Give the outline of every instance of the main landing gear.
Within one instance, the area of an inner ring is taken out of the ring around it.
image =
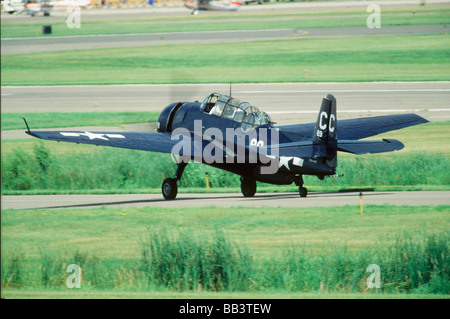
[[[184,170],[188,163],[180,162],[178,165],[174,178],[168,178],[163,181],[162,186],[162,193],[165,199],[168,200],[172,200],[176,198],[178,190],[177,187],[177,182],[180,180]]]
[[[178,190],[177,187],[177,183],[181,178],[184,170],[188,163],[180,162],[178,165],[177,170],[174,177],[165,179],[162,184],[162,194],[166,200],[172,200],[176,198]],[[241,176],[240,180],[241,182],[241,191],[244,197],[252,197],[255,195],[257,188],[256,181],[253,177],[245,176]],[[303,180],[302,175],[292,177],[292,179],[299,188],[299,193],[300,197],[307,197],[307,189],[303,185]]]
[[[245,198],[246,197],[252,197],[255,195],[257,187],[255,179],[251,177],[247,177],[241,176],[240,181],[241,179],[241,191]]]
[[[304,182],[302,176],[303,175],[298,175],[300,176],[294,176],[293,181],[294,179],[294,183],[299,187],[299,193],[300,197],[307,197],[307,192],[308,194],[307,188],[303,187]]]

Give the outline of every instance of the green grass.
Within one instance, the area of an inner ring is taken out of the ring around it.
[[[65,290],[66,266],[74,262],[83,268],[82,288],[71,296],[100,296],[104,290],[107,297],[113,293],[138,297],[154,293],[157,298],[188,296],[177,292],[197,291],[192,296],[217,297],[212,291],[237,292],[258,298],[271,297],[301,297],[301,292],[327,298],[334,295],[368,297],[381,293],[396,294],[399,298],[403,293],[447,295],[450,291],[448,284],[449,250],[448,244],[449,206],[424,207],[368,206],[364,215],[359,215],[359,207],[348,206],[332,208],[251,208],[237,207],[233,209],[208,207],[175,209],[150,207],[118,209],[6,210],[2,211],[2,288],[21,288],[7,290],[6,294],[20,296],[22,290],[35,296],[61,295],[69,296],[70,292]],[[366,288],[366,267],[373,263],[380,265],[382,273],[382,288],[377,292]]]
[[[198,45],[177,45],[149,47],[70,51],[46,53],[22,54],[2,56],[2,85],[62,85],[85,84],[175,83],[282,82],[293,82],[304,81],[304,69],[308,68],[308,81],[390,81],[449,80],[450,60],[450,38],[446,35],[409,35],[399,36],[322,39],[310,39]]]
[[[234,30],[250,30],[287,28],[292,29],[323,27],[366,26],[366,21],[369,14],[363,9],[325,10],[314,12],[303,12],[298,10],[274,13],[268,12],[258,14],[239,12],[233,15],[223,15],[219,16],[207,13],[197,17],[186,15],[181,15],[174,17],[123,18],[95,20],[83,19],[80,28],[69,29],[64,21],[52,21],[52,36],[66,36],[104,34],[154,33],[169,32],[188,32]],[[442,24],[450,23],[449,14],[450,8],[446,6],[440,6],[436,8],[417,7],[382,10],[382,26],[395,25]],[[24,22],[2,21],[1,32],[1,38],[35,37],[42,32],[42,23],[31,20]]]
[[[113,192],[149,192],[153,189],[159,189],[163,180],[175,172],[176,164],[170,161],[167,154],[108,148],[104,148],[94,153],[83,153],[79,151],[69,151],[64,154],[54,155],[42,144],[35,144],[31,154],[18,147],[10,155],[2,154],[2,190],[4,194],[28,193],[65,193]],[[441,154],[423,152],[402,155],[398,154],[391,155],[341,156],[337,172],[345,176],[338,178],[328,178],[322,181],[313,176],[305,176],[305,185],[316,191],[359,188],[402,189],[448,189],[450,182],[449,176],[441,173],[450,170],[450,157]],[[191,163],[186,168],[181,181],[182,188],[179,190],[205,187],[205,172],[209,173],[209,182],[212,189],[239,188],[239,176],[201,164]],[[273,187],[269,189],[290,190],[296,189],[293,184],[291,187]]]
[[[92,112],[62,113],[58,112],[48,113],[1,113],[1,129],[6,130],[27,129],[21,117],[25,117],[32,129],[55,128],[59,128],[79,126],[120,126],[124,124],[130,124],[147,122],[156,122],[160,112],[98,112],[94,111]]]
[[[89,255],[104,259],[127,259],[141,257],[142,245],[151,233],[157,234],[159,229],[167,229],[170,233],[191,232],[195,235],[213,235],[216,229],[223,230],[231,242],[246,246],[254,256],[278,256],[294,246],[305,248],[305,252],[324,253],[335,247],[345,247],[350,251],[359,251],[376,246],[386,248],[395,243],[397,238],[405,233],[418,235],[425,232],[436,233],[448,232],[449,218],[449,206],[381,206],[367,205],[362,216],[359,206],[312,208],[260,208],[236,207],[232,209],[215,207],[189,208],[164,208],[150,207],[132,208],[56,209],[22,210],[2,210],[2,251],[5,256],[19,255],[22,251],[31,260],[40,260],[43,249],[49,252],[71,252],[81,251]]]
[[[394,138],[399,140],[406,146],[400,153],[419,153],[424,152],[439,153],[450,157],[450,121],[443,121],[441,122],[431,122],[391,132],[384,133],[377,136],[368,138],[369,140],[387,138]],[[390,153],[386,153],[387,156]]]

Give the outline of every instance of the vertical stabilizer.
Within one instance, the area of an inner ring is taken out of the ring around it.
[[[336,105],[336,100],[333,95],[329,94],[323,99],[322,103],[317,120],[314,130],[312,140],[315,144],[319,144],[326,145],[327,154],[326,159],[326,163],[328,167],[333,168],[337,167],[337,128]]]

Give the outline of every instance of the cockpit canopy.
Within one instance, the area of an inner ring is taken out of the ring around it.
[[[207,96],[201,105],[201,107],[205,113],[234,121],[240,123],[243,131],[248,131],[252,128],[272,123],[270,117],[267,113],[261,111],[256,107],[251,105],[247,102],[243,102],[238,99],[217,93],[212,93],[208,96]]]

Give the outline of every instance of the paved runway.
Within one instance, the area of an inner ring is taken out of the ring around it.
[[[252,198],[244,198],[241,194],[235,193],[221,194],[205,193],[199,194],[179,193],[176,200],[168,201],[164,200],[161,194],[126,194],[104,195],[40,195],[2,196],[2,209],[62,208],[117,207],[143,207],[147,206],[154,207],[203,207],[207,206],[228,207],[308,207],[321,206],[325,207],[351,205],[360,205],[359,192],[331,193],[310,193],[307,198],[300,198],[297,192],[291,193],[258,193]],[[420,205],[450,205],[450,191],[413,191],[409,192],[363,192],[363,205],[382,205],[382,204],[415,206]]]
[[[330,93],[334,94],[338,103],[338,119],[414,112],[432,121],[441,121],[450,120],[450,82],[363,82],[361,83],[277,83],[255,84],[233,84],[232,89],[232,96],[250,103],[269,113],[274,121],[279,125],[314,122],[323,97]],[[198,85],[122,85],[100,86],[62,86],[26,87],[2,87],[2,113],[57,112],[76,112],[113,111],[152,111],[159,112],[167,105],[173,102],[201,100],[213,91],[229,94],[229,84],[200,84]],[[2,139],[21,138],[28,138],[23,129],[12,131],[2,131]],[[116,128],[96,128],[96,130],[121,131],[133,130],[137,127],[124,126]],[[34,123],[29,123],[32,129]]]
[[[292,29],[257,30],[218,31],[206,32],[180,32],[112,35],[71,36],[61,37],[15,38],[1,39],[1,55],[28,53],[74,50],[132,47],[158,46],[162,45],[218,43],[275,40],[283,40],[307,38],[324,38],[370,36],[403,35],[414,34],[437,34],[446,32],[446,25],[414,25],[412,26],[384,26],[378,29],[371,29],[364,27],[316,28]]]
[[[322,99],[328,93],[334,94],[338,102],[338,112],[343,113],[341,117],[365,115],[366,113],[379,114],[390,114],[396,112],[428,112],[435,120],[439,120],[438,115],[447,116],[450,97],[450,82],[371,82],[327,83],[271,83],[249,84],[232,84],[232,96],[257,106],[264,111],[274,114],[290,113],[297,114],[308,114],[312,112],[315,118]],[[1,96],[1,113],[65,112],[120,111],[160,111],[168,104],[179,101],[201,101],[210,93],[215,91],[228,94],[230,89],[230,84],[176,84],[172,85],[113,85],[73,86],[54,86],[2,87]],[[443,109],[437,115],[435,109]]]

